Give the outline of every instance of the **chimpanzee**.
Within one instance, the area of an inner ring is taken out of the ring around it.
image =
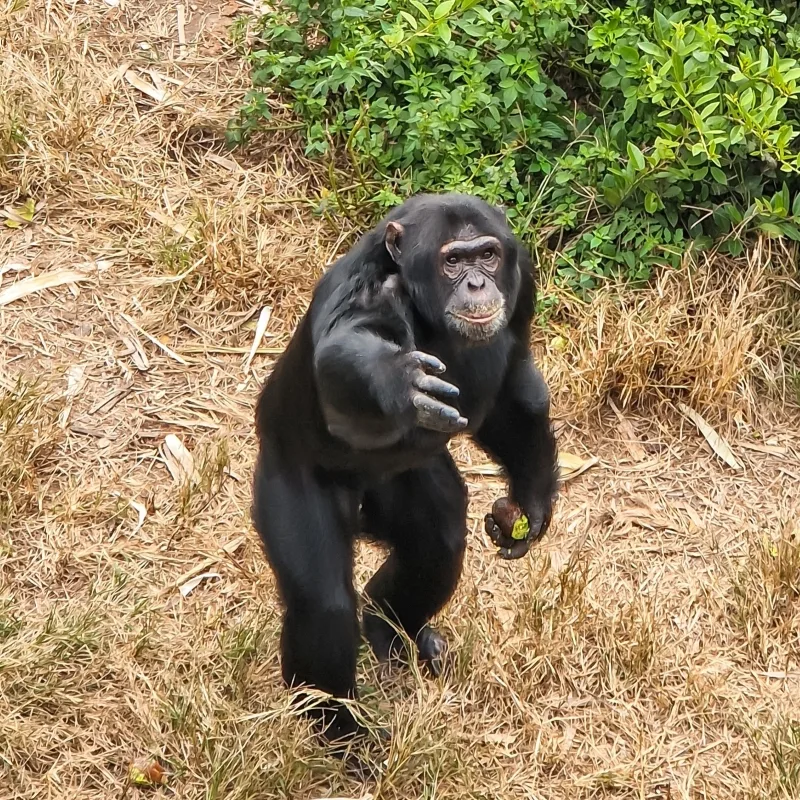
[[[511,498],[528,517],[529,531],[525,539],[512,538],[487,516],[487,530],[505,558],[521,558],[548,527],[558,478],[555,436],[550,423],[548,391],[529,351],[529,329],[534,308],[535,286],[530,258],[511,232],[503,212],[471,195],[416,195],[389,213],[319,280],[310,307],[262,390],[255,415],[260,447],[254,478],[253,520],[274,573],[285,609],[281,643],[283,678],[290,685],[315,687],[340,698],[356,696],[356,661],[360,635],[352,565],[354,540],[362,534],[390,546],[390,555],[364,589],[373,609],[364,611],[364,634],[381,662],[389,659],[397,649],[395,625],[416,642],[419,659],[439,674],[445,639],[427,623],[451,597],[460,576],[465,548],[467,499],[465,486],[445,445],[452,436],[464,430],[506,469]],[[349,710],[333,699],[317,716],[329,740],[362,732]]]

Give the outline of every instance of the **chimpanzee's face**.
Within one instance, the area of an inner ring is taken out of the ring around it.
[[[507,326],[507,311],[505,299],[497,284],[498,274],[503,267],[503,251],[501,242],[493,235],[481,235],[471,226],[467,226],[457,238],[444,244],[439,251],[437,265],[440,279],[448,285],[448,298],[444,310],[446,324],[451,330],[469,340],[484,341],[492,338]]]
[[[519,278],[515,241],[504,222],[500,223],[499,212],[474,198],[469,199],[471,207],[438,205],[433,198],[426,198],[427,203],[410,218],[387,222],[385,236],[386,247],[398,266],[407,288],[419,311],[433,325],[444,325],[447,330],[472,343],[488,342],[506,328],[519,288]]]

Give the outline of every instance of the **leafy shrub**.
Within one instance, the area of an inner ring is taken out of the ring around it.
[[[280,9],[259,20],[255,47],[249,52],[255,88],[228,132],[231,143],[241,142],[270,114],[264,95],[270,91],[286,97],[304,124],[308,154],[325,157],[346,153],[359,180],[357,200],[376,215],[409,193],[424,190],[466,190],[507,207],[518,232],[539,239],[559,237],[557,265],[560,276],[575,287],[588,288],[612,273],[645,280],[654,264],[678,265],[686,248],[717,246],[734,255],[742,251],[742,236],[752,229],[800,240],[800,148],[800,17],[795,0],[684,0],[678,3],[629,0],[445,0],[437,5],[414,0],[348,0],[344,2],[283,0]]]

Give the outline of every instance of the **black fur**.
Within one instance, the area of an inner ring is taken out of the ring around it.
[[[511,496],[530,517],[532,542],[546,530],[557,483],[556,446],[550,423],[548,391],[533,363],[527,343],[536,294],[530,258],[511,233],[502,212],[473,197],[462,195],[420,195],[397,208],[326,273],[317,286],[309,309],[261,392],[256,419],[260,450],[255,473],[253,516],[286,608],[282,638],[282,672],[289,685],[311,685],[340,697],[355,697],[356,652],[360,636],[352,577],[353,541],[365,533],[391,547],[389,558],[365,588],[367,597],[417,641],[421,657],[436,669],[445,643],[427,622],[449,599],[459,580],[465,546],[467,495],[462,481],[445,445],[460,425],[507,469]],[[456,292],[440,274],[438,252],[447,241],[493,235],[502,245],[502,263],[492,281],[504,299],[507,324],[489,340],[467,340],[446,324],[444,310]],[[366,612],[363,629],[380,659],[389,657],[394,633],[379,617]],[[322,716],[331,738],[352,733],[359,727],[344,707],[334,703]],[[400,257],[389,255],[386,228],[391,221],[401,225]],[[429,378],[437,358],[447,367],[437,383]],[[436,357],[420,361],[414,351]],[[437,417],[442,401],[448,408]]]

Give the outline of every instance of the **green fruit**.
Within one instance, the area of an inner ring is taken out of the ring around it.
[[[529,521],[526,515],[522,514],[514,523],[511,532],[511,537],[516,540],[522,540],[526,538],[530,532],[530,526]]]

